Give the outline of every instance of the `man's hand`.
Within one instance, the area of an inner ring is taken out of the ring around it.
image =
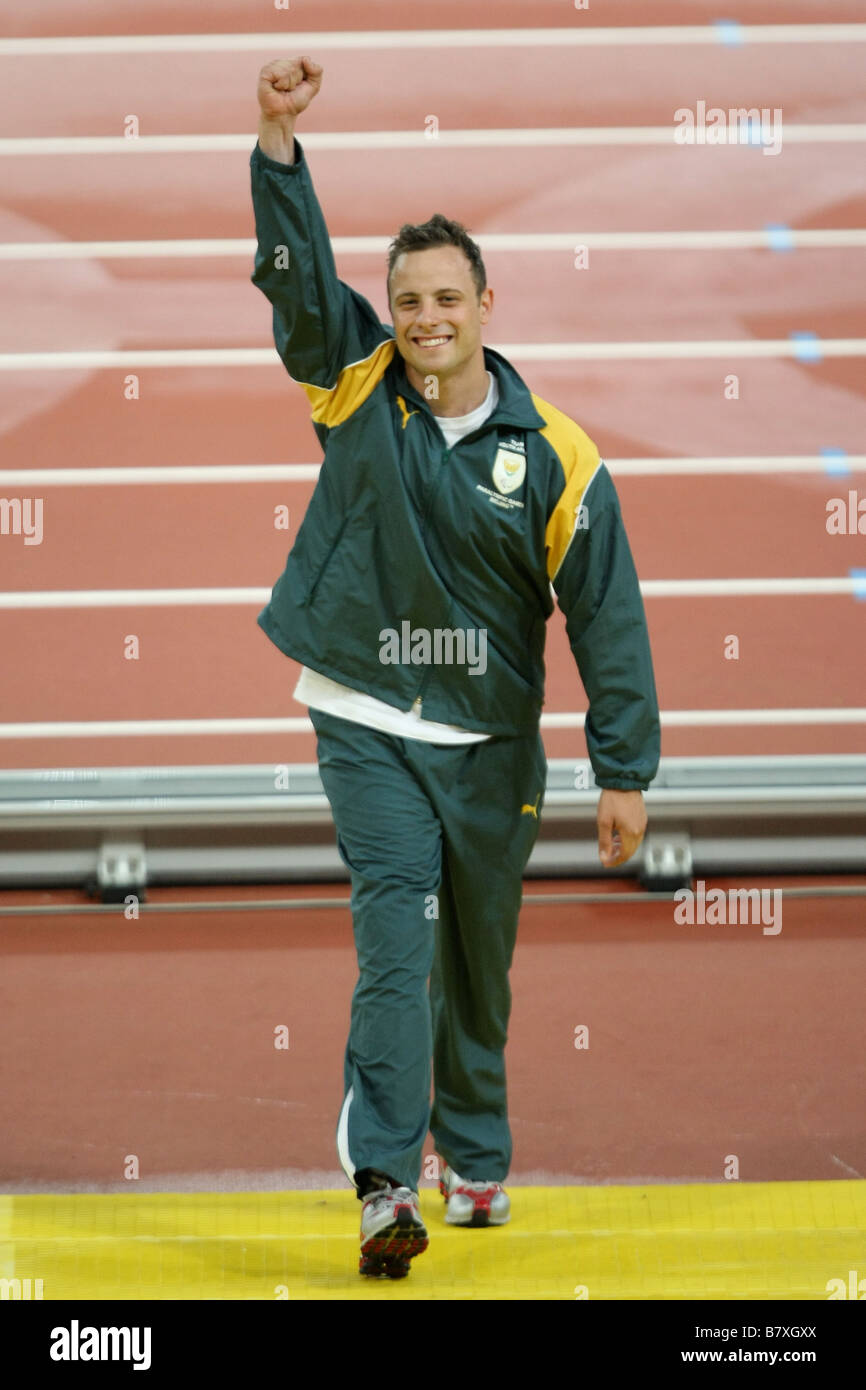
[[[323,67],[307,56],[273,61],[261,69],[258,85],[258,98],[262,114],[266,119],[289,120],[293,123],[299,114],[306,109],[321,87]]]
[[[644,836],[647,824],[647,817],[642,792],[605,789],[601,793],[597,813],[599,856],[604,867],[611,868],[627,861],[638,848]]]
[[[258,99],[260,107],[259,132],[259,145],[263,153],[278,162],[290,164],[294,162],[294,126],[298,115],[306,109],[321,87],[323,67],[307,56],[277,60],[261,68],[258,85]]]

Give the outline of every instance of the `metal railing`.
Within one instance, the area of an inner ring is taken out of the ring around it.
[[[103,893],[150,884],[341,881],[349,877],[337,851],[331,812],[315,764],[33,769],[0,772],[0,886],[88,886]],[[798,757],[668,758],[645,796],[650,828],[641,854],[613,874],[637,878],[652,888],[688,881],[692,874],[866,872],[866,755],[811,755]],[[599,877],[595,820],[599,792],[587,763],[551,759],[538,841],[526,877]]]

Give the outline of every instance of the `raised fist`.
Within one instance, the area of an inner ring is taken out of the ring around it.
[[[263,67],[260,72],[257,93],[262,115],[266,119],[294,121],[309,104],[321,87],[323,67],[307,56],[277,60]]]

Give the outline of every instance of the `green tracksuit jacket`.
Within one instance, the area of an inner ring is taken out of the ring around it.
[[[271,300],[276,348],[289,373],[308,395],[325,461],[287,564],[257,622],[281,651],[323,674],[407,711],[420,699],[424,718],[494,735],[524,735],[537,726],[544,697],[544,641],[555,592],[589,705],[584,732],[599,787],[644,790],[657,772],[659,753],[658,709],[644,608],[614,486],[595,445],[573,420],[531,392],[505,357],[485,347],[485,365],[497,378],[500,404],[482,426],[449,450],[428,402],[410,386],[391,326],[381,323],[370,302],[338,278],[326,226],[301,145],[295,140],[295,164],[279,165],[255,147],[250,166],[258,245],[252,280]]]

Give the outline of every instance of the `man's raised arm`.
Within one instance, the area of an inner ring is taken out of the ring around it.
[[[297,117],[310,103],[321,87],[323,68],[307,56],[293,59],[278,60],[267,65],[259,72],[258,97],[260,108],[259,131],[259,148],[270,158],[278,163],[294,164],[294,130]]]
[[[276,347],[290,375],[300,383],[331,390],[345,365],[363,361],[394,333],[382,324],[368,301],[338,278],[326,223],[314,191],[303,150],[295,138],[295,122],[321,88],[323,68],[304,56],[272,62],[260,71],[258,86],[260,113],[258,143],[251,156],[252,191],[258,246],[252,279],[273,305],[273,330]]]

